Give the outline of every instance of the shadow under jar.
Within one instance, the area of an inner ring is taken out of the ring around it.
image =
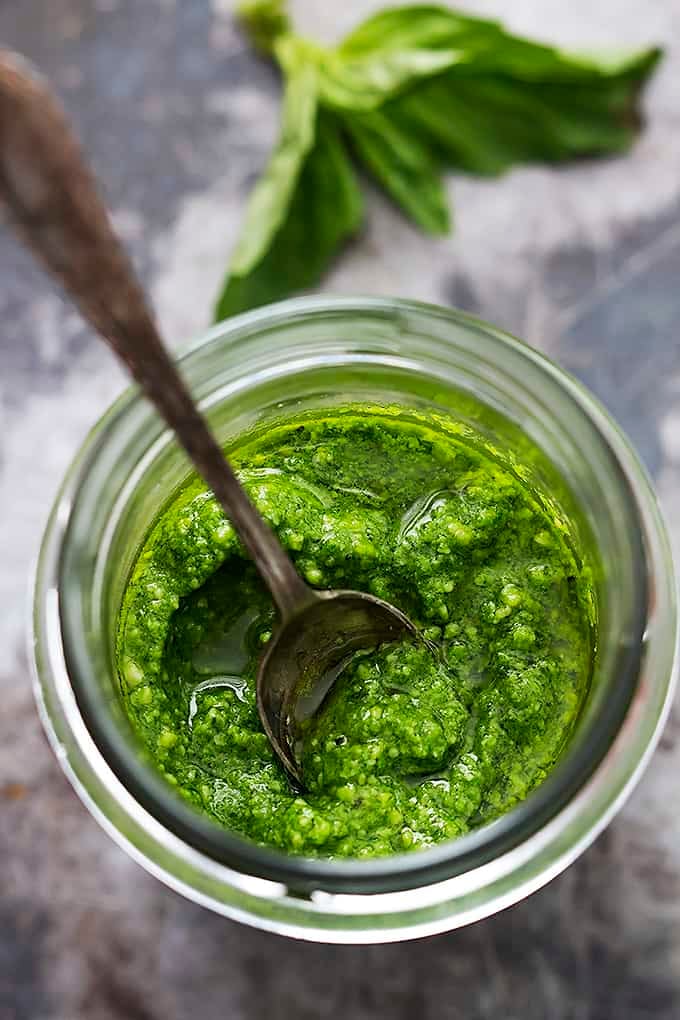
[[[426,849],[368,860],[297,857],[255,845],[199,813],[164,780],[134,733],[121,702],[116,660],[116,639],[121,602],[134,562],[161,508],[189,475],[187,460],[150,407],[135,393],[127,391],[94,428],[68,473],[47,526],[37,570],[33,624],[38,702],[50,740],[78,794],[111,836],[152,873],[189,898],[230,917],[283,934],[327,942],[381,942],[418,937],[459,927],[502,909],[543,885],[575,859],[605,826],[631,790],[653,750],[673,693],[676,651],[675,585],[667,538],[649,482],[633,450],[604,409],[571,377],[523,343],[458,312],[393,300],[303,298],[260,310],[216,327],[186,352],[181,368],[222,443],[300,415],[342,407],[387,406],[470,427],[487,450],[551,500],[568,523],[571,540],[592,571],[597,620],[597,639],[588,693],[564,753],[544,782],[507,814],[463,836]]]

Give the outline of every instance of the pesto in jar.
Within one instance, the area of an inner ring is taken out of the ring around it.
[[[501,815],[524,798],[549,772],[565,747],[587,689],[593,648],[591,589],[559,515],[506,465],[488,455],[467,429],[443,431],[432,422],[355,409],[283,424],[229,451],[247,489],[310,585],[370,591],[406,611],[437,650],[407,642],[356,655],[305,732],[302,755],[306,793],[295,791],[277,762],[261,727],[254,698],[257,661],[276,621],[272,602],[215,500],[197,480],[187,485],[163,510],[143,546],[125,591],[119,627],[118,660],[124,703],[134,728],[166,779],[187,799],[222,825],[258,843],[301,855],[367,857],[424,847],[460,835]]]

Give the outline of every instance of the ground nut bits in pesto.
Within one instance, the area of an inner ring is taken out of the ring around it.
[[[124,597],[118,639],[118,660],[124,702],[134,727],[169,783],[218,823],[258,843],[302,855],[367,857],[429,846],[492,820],[523,799],[550,771],[566,743],[587,688],[592,652],[590,589],[559,520],[515,474],[487,456],[473,440],[392,415],[346,412],[282,426],[229,452],[250,494],[308,581],[314,586],[368,590],[406,611],[436,650],[408,642],[356,655],[305,732],[303,746],[304,796],[291,787],[262,732],[255,701],[256,661],[275,624],[274,607],[220,508],[196,481],[184,489],[161,513],[139,556]]]

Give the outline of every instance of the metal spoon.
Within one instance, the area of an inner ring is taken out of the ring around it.
[[[399,610],[371,595],[349,591],[314,591],[302,580],[278,540],[249,499],[194,402],[161,341],[141,287],[113,229],[91,173],[61,107],[49,88],[20,56],[0,50],[0,194],[22,237],[72,298],[77,307],[119,357],[173,431],[232,522],[270,592],[280,614],[280,625],[266,648],[257,675],[257,702],[262,724],[281,763],[293,778],[303,783],[295,747],[297,722],[315,711],[352,652],[416,633],[413,624]]]

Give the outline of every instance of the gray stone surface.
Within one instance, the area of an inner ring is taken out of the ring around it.
[[[87,429],[123,384],[120,372],[7,235],[0,233],[0,877],[0,1020],[149,1020],[198,1014],[203,1018],[316,1017],[465,1018],[471,1020],[674,1020],[680,1016],[680,718],[676,711],[643,781],[622,813],[591,850],[550,886],[510,911],[459,933],[397,947],[339,948],[298,944],[242,928],[181,900],[147,875],[112,844],[76,800],[43,739],[33,705],[23,644],[27,578],[52,493]],[[421,237],[376,196],[365,235],[329,278],[327,289],[409,295],[467,307],[531,340],[581,376],[615,412],[645,458],[669,517],[675,549],[680,545],[680,286],[680,3],[676,0],[464,0],[469,10],[503,15],[518,29],[571,44],[620,46],[662,41],[669,54],[647,97],[649,127],[629,157],[560,169],[526,168],[493,182],[453,177],[450,182],[458,222],[455,235],[438,243]],[[244,196],[271,143],[276,124],[277,84],[273,71],[249,52],[223,0],[3,0],[0,4],[0,39],[32,57],[56,82],[101,176],[117,222],[154,297],[167,333],[178,343],[204,326],[242,212]],[[369,0],[295,0],[293,8],[302,26],[330,39],[377,5]]]

